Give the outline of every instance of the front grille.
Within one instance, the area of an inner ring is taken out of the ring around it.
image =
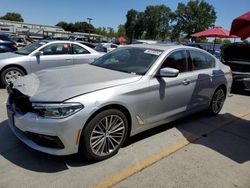
[[[19,91],[16,89],[11,88],[11,86],[10,85],[7,89],[9,94],[9,102],[12,108],[17,112],[23,115],[29,112],[31,112],[33,111],[32,104],[29,99],[29,97],[23,94]]]
[[[25,132],[26,136],[34,142],[39,145],[46,147],[54,148],[58,148],[63,149],[64,147],[64,146],[60,139],[58,138],[60,137],[55,136],[51,136],[45,135],[29,132]]]

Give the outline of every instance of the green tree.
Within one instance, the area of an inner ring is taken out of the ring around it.
[[[202,0],[196,0],[194,1],[189,1],[186,5],[183,3],[178,3],[178,6],[176,11],[175,12],[175,17],[174,22],[173,31],[175,35],[179,35],[181,33],[186,34],[186,38],[191,38],[191,34],[198,32],[210,27],[214,26],[217,16],[216,18],[216,13],[213,6],[206,2]]]
[[[0,17],[0,19],[13,21],[24,22],[24,20],[21,15],[21,14],[13,12],[7,12],[4,16]]]
[[[57,23],[56,26],[63,28],[65,31],[67,29],[68,25],[68,23],[63,21],[61,21]]]
[[[164,5],[158,5],[156,6],[147,6],[145,11],[144,12],[144,21],[146,36],[146,38],[151,39],[155,39],[159,38],[164,39],[169,35],[170,25],[171,13],[171,9],[168,7]]]
[[[224,41],[220,38],[217,38],[213,40],[213,43],[220,44],[224,43],[222,42]]]
[[[75,22],[74,24],[74,28],[76,32],[83,32],[88,33],[90,29],[90,33],[93,33],[95,28],[94,27],[91,23],[89,26],[89,23],[85,22]]]
[[[61,27],[64,29],[64,30],[74,32],[83,32],[87,33],[89,32],[89,28],[90,26],[90,31],[92,34],[95,30],[94,26],[91,23],[90,25],[86,22],[81,22],[69,23],[62,21],[60,21],[60,22],[55,25]]]
[[[126,34],[130,41],[131,43],[133,39],[134,38],[140,38],[143,33],[144,29],[143,24],[143,17],[144,17],[142,12],[139,12],[133,9],[132,9],[128,11],[126,17],[127,19],[125,24],[125,28]]]
[[[224,39],[223,42],[223,44],[231,44],[231,40],[228,39]]]
[[[112,27],[108,27],[107,30],[107,37],[111,38],[115,37],[115,32],[113,28]]]
[[[106,36],[107,34],[106,28],[104,27],[99,27],[94,29],[96,30],[94,32],[97,34]]]
[[[116,36],[126,36],[126,32],[125,25],[120,24],[118,27],[118,32],[117,30]]]

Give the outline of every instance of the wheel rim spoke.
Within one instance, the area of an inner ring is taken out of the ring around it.
[[[114,130],[110,131],[110,133],[114,133],[120,131],[124,129],[124,127],[119,127],[121,128],[118,128]]]
[[[112,140],[109,138],[108,139],[108,140],[114,150],[115,146],[116,145],[114,145]]]
[[[100,144],[103,138],[99,138],[101,139],[96,140],[92,145],[93,149],[94,148]]]
[[[123,125],[123,122],[121,122],[116,125],[114,125],[110,131],[111,132],[118,128],[122,123]]]

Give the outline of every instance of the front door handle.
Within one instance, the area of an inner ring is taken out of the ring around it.
[[[191,80],[190,79],[187,79],[183,80],[182,84],[183,82],[183,85],[187,85],[190,84]]]

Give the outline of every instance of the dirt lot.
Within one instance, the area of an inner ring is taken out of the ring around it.
[[[0,187],[92,187],[107,187],[112,186],[125,188],[126,187],[226,187],[239,187],[250,188],[250,96],[235,94],[228,98],[221,113],[214,117],[208,117],[203,113],[199,113],[145,132],[129,139],[117,155],[110,159],[96,163],[89,162],[77,155],[61,157],[52,156],[35,151],[26,146],[14,136],[9,127],[6,118],[5,103],[7,96],[6,91],[0,88]]]

